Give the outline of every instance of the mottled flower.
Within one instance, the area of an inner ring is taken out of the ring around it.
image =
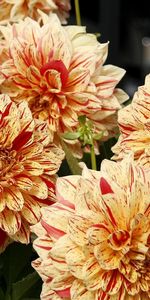
[[[71,7],[70,4],[70,0],[0,0],[0,24],[4,24],[8,22],[16,22],[21,20],[28,16],[36,20],[39,20],[40,15],[38,11],[38,9],[49,15],[52,12],[56,13],[62,23],[66,23],[66,20],[69,16],[69,12]]]
[[[39,258],[33,262],[33,266],[41,276],[44,282],[41,297],[42,300],[62,300],[60,299],[83,300],[146,300],[150,299],[150,242],[150,172],[139,167],[134,167],[131,157],[118,163],[105,160],[102,164],[101,172],[91,171],[85,168],[83,172],[82,176],[72,176],[62,177],[57,180],[56,186],[56,190],[58,202],[47,208],[42,208],[42,217],[40,222],[31,228],[38,237],[34,242],[34,248],[38,252]]]
[[[0,251],[2,251],[10,240],[19,241],[23,243],[28,243],[30,234],[30,225],[37,223],[40,217],[40,207],[44,205],[48,205],[55,201],[55,174],[59,168],[63,157],[63,152],[51,144],[48,133],[47,126],[44,122],[37,120],[33,120],[32,115],[25,101],[18,105],[18,106],[10,100],[9,96],[4,95],[0,95]]]
[[[90,119],[94,121],[95,130],[111,133],[117,125],[117,121],[114,117],[117,110],[121,108],[121,103],[128,97],[123,91],[115,88],[122,77],[125,73],[123,69],[110,65],[103,66],[107,53],[108,44],[102,44],[98,42],[95,35],[86,33],[84,27],[76,26],[70,26],[62,27],[56,15],[52,15],[49,19],[43,12],[42,15],[44,25],[40,25],[31,19],[27,18],[19,23],[9,27],[1,26],[1,30],[8,46],[8,58],[0,65],[0,78],[2,91],[9,94],[13,101],[18,102],[24,100],[28,102],[34,117],[47,121],[52,135],[56,136],[66,131],[75,131],[78,125],[78,117],[85,114]]]
[[[150,166],[150,75],[148,75],[145,80],[144,86],[140,86],[138,90],[135,94],[131,103],[131,104],[120,110],[118,114],[118,122],[121,134],[117,143],[112,149],[115,154],[114,159],[122,159],[125,155],[131,151],[134,153],[134,157],[138,163],[148,166]]]

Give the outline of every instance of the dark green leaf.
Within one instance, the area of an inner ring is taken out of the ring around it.
[[[0,288],[0,298],[1,300],[4,299],[4,293],[1,287]]]
[[[22,298],[32,287],[39,279],[39,277],[37,273],[36,272],[32,272],[34,273],[30,274],[21,280],[17,282],[12,285],[12,300],[21,300]]]
[[[32,247],[33,246],[29,245],[28,246],[17,243],[14,243],[10,245],[9,246],[2,255],[3,263],[3,275],[5,279],[7,286],[7,291],[10,288],[12,283],[19,280],[22,276],[23,275],[19,276],[19,273],[20,275],[22,271],[24,274],[25,277],[26,275],[23,268],[28,269],[28,265],[30,268],[30,263],[32,255],[33,257],[33,252]]]
[[[82,171],[82,170],[79,165],[78,161],[72,154],[70,150],[66,144],[62,139],[61,141],[63,150],[64,150],[66,157],[67,162],[71,171],[73,175],[81,175]]]

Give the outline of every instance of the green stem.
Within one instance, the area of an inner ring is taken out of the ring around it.
[[[93,170],[97,170],[96,159],[94,148],[94,144],[93,146],[92,144],[90,152],[91,156],[91,162],[92,168]]]
[[[76,22],[78,26],[81,26],[81,18],[80,11],[79,0],[74,0],[75,6],[76,21]]]

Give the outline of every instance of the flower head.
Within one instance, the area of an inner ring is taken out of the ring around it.
[[[137,299],[142,300],[150,299],[150,259],[149,255],[150,247],[150,200],[149,196],[150,182],[150,172],[139,167],[135,167],[130,157],[120,163],[111,162],[106,160],[102,164],[101,172],[84,169],[82,176],[69,176],[59,178],[56,185],[57,196],[58,202],[47,208],[42,208],[42,217],[40,222],[31,228],[39,236],[34,242],[34,247],[39,254],[39,258],[33,262],[33,266],[41,276],[44,282],[41,297],[42,300],[56,299],[87,300],[120,300],[133,300]]]
[[[24,18],[28,16],[36,20],[39,20],[40,15],[38,11],[39,10],[43,11],[44,12],[49,15],[52,12],[56,13],[60,19],[62,23],[66,23],[66,19],[67,19],[69,15],[69,11],[71,7],[70,4],[70,0],[18,0],[1,0],[0,6],[0,22],[1,24],[5,24],[7,22],[17,22]]]
[[[29,241],[30,231],[29,226],[38,222],[40,217],[40,207],[44,205],[48,205],[55,201],[55,174],[59,168],[60,165],[63,158],[63,152],[51,144],[46,124],[38,120],[33,120],[32,115],[25,101],[17,106],[16,104],[11,101],[9,97],[5,95],[1,95],[0,98],[0,250],[3,250],[9,240],[15,240],[24,243],[28,243]]]
[[[18,102],[23,100],[27,101],[34,117],[47,121],[51,134],[55,136],[67,131],[74,131],[78,125],[78,116],[85,115],[94,122],[95,131],[104,131],[111,134],[117,125],[116,118],[116,111],[121,108],[121,103],[128,97],[125,93],[119,89],[115,88],[117,84],[124,74],[124,70],[111,65],[103,66],[107,53],[108,44],[100,44],[94,34],[87,34],[84,27],[76,26],[70,26],[62,27],[57,17],[53,15],[49,18],[44,14],[42,14],[44,25],[41,26],[36,22],[29,18],[27,18],[19,23],[7,27],[1,26],[1,31],[5,37],[7,52],[7,59],[1,64],[0,71],[1,88],[3,92],[7,92],[11,97],[13,101]]]
[[[134,157],[137,161],[139,163],[148,167],[150,167],[150,121],[149,123],[150,117],[150,75],[148,75],[145,80],[144,86],[139,87],[138,91],[135,94],[133,98],[132,103],[119,111],[118,116],[118,122],[121,134],[117,143],[112,149],[115,154],[114,159],[121,159],[127,154],[131,151],[134,153]]]

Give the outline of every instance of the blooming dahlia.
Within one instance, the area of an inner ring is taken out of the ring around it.
[[[115,154],[114,159],[122,159],[127,153],[131,151],[134,153],[134,157],[139,163],[150,167],[150,74],[146,76],[146,77],[144,86],[140,86],[138,90],[135,94],[133,98],[132,103],[119,111],[118,116],[118,122],[121,134],[117,143],[112,149]]]
[[[4,24],[8,22],[15,22],[19,21],[27,16],[29,16],[34,19],[38,20],[40,16],[38,10],[39,9],[49,15],[52,12],[56,13],[60,19],[62,23],[66,23],[66,19],[67,19],[69,15],[69,11],[71,7],[70,4],[70,0],[18,0],[1,0],[0,3],[0,24]]]
[[[30,233],[29,226],[38,222],[40,217],[40,207],[44,205],[50,205],[55,199],[55,189],[54,185],[55,177],[54,175],[58,170],[62,160],[63,156],[62,150],[59,150],[54,146],[49,143],[50,142],[47,127],[45,123],[38,120],[33,120],[32,115],[25,101],[18,105],[18,106],[10,100],[9,96],[4,95],[0,95],[0,251],[2,251],[10,240],[19,241],[23,243],[28,243]]]
[[[75,131],[78,125],[78,116],[85,115],[94,122],[95,129],[110,132],[118,125],[114,116],[117,110],[121,108],[121,103],[128,97],[123,91],[115,88],[117,84],[125,73],[123,69],[110,65],[103,66],[107,53],[108,44],[100,44],[94,34],[87,34],[84,27],[76,26],[70,26],[62,27],[56,15],[51,15],[50,19],[44,14],[42,14],[44,25],[41,26],[36,22],[29,18],[27,18],[19,23],[9,27],[1,26],[1,30],[5,38],[7,51],[7,57],[0,67],[0,78],[2,91],[9,94],[14,102],[19,102],[26,99],[34,117],[47,121],[51,133],[55,136],[67,131]]]
[[[149,195],[150,191],[150,172],[139,167],[135,167],[130,156],[128,159],[118,163],[105,160],[102,164],[101,171],[91,171],[87,169],[84,170],[82,176],[72,176],[62,177],[57,180],[56,187],[56,191],[58,202],[49,207],[42,208],[42,214],[41,221],[31,228],[38,237],[34,242],[34,248],[38,252],[39,258],[33,262],[33,266],[41,276],[44,282],[41,297],[42,300],[59,300],[63,299],[68,300],[146,300],[150,299],[150,199]]]

